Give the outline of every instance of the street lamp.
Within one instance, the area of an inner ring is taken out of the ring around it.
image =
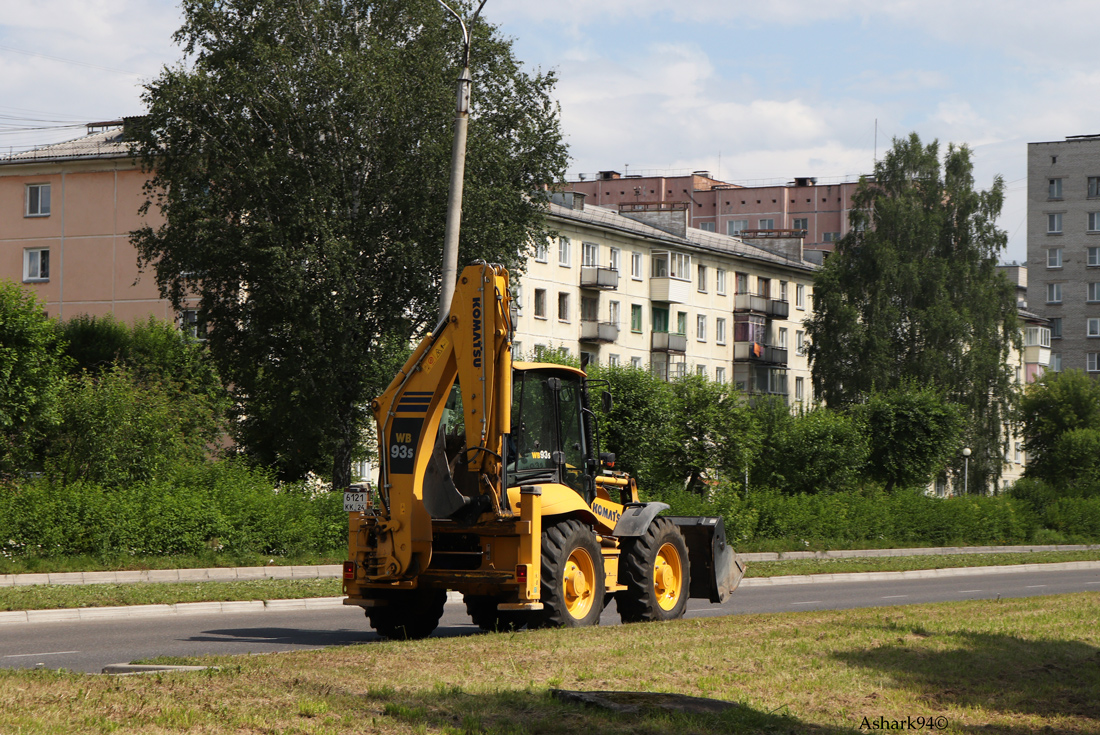
[[[968,494],[968,465],[969,457],[972,452],[968,446],[962,449],[962,454],[964,458],[964,494]]]

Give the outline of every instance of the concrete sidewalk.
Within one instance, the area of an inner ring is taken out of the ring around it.
[[[0,586],[112,584],[151,582],[167,583],[217,581],[238,581],[268,579],[296,579],[339,578],[342,571],[341,565],[316,565],[312,566],[280,566],[128,571],[83,572],[0,575]],[[1100,550],[1100,545],[1031,545],[1027,546],[939,547],[929,548],[744,553],[739,555],[744,562],[777,561],[804,559],[831,559],[1001,553],[1023,553],[1047,551],[1089,551]]]

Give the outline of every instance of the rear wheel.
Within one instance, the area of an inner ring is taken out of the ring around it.
[[[677,619],[683,616],[687,604],[690,574],[686,543],[678,528],[669,519],[657,517],[653,521],[644,535],[626,542],[620,561],[620,580],[628,588],[615,594],[622,622],[634,622]]]
[[[416,589],[414,590],[391,590],[379,598],[387,603],[377,607],[367,608],[365,612],[372,627],[384,638],[395,640],[408,640],[428,637],[436,628],[442,616],[447,596],[446,590],[436,589]]]
[[[548,527],[542,534],[541,598],[544,608],[535,623],[541,627],[580,627],[598,624],[600,614],[604,609],[605,579],[602,554],[593,530],[578,520],[568,519]]]

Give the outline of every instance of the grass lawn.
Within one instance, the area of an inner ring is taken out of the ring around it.
[[[0,587],[0,611],[181,603],[189,602],[266,600],[340,596],[342,591],[340,579],[294,579],[227,582],[103,584],[87,585],[39,585],[20,587]],[[1100,551],[1050,552],[841,559],[814,559],[749,563],[747,577],[881,571],[896,571],[959,567],[1100,560]]]
[[[46,671],[0,670],[0,733],[164,733],[190,730],[214,733],[653,733],[855,733],[872,731],[875,722],[946,722],[948,732],[1023,733],[1095,733],[1100,730],[1100,628],[1095,624],[1100,593],[1091,593],[994,601],[974,601],[839,611],[739,616],[573,630],[551,630],[371,644],[277,655],[207,658],[185,661],[219,666],[221,670],[112,678]],[[724,714],[689,715],[647,710],[633,714],[612,713],[557,701],[548,693],[552,688],[682,693],[739,703]]]

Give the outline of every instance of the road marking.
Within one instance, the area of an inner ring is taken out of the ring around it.
[[[59,655],[79,653],[79,651],[62,651],[60,652],[51,652],[41,653],[21,654],[5,655],[1,657],[3,658],[31,657],[55,655]]]
[[[972,590],[965,590],[959,591],[959,594],[963,594],[974,593],[982,592],[982,590],[978,589],[974,589]]]
[[[823,602],[819,600],[815,601],[795,602],[790,604],[797,605],[801,605],[820,604]]]
[[[909,596],[907,595],[894,595],[890,596],[884,596],[879,599],[892,599],[905,598]]]
[[[1025,588],[1044,588],[1048,585],[1030,585]]]

